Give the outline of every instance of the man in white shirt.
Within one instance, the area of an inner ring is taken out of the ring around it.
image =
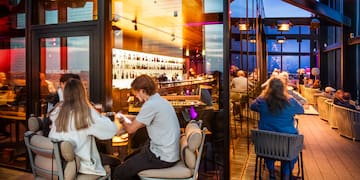
[[[145,145],[142,150],[129,158],[122,164],[115,168],[114,179],[128,180],[137,178],[137,173],[143,170],[165,168],[173,166],[179,160],[180,130],[179,122],[173,107],[168,101],[160,96],[156,91],[156,86],[153,80],[147,75],[138,76],[132,83],[131,87],[133,94],[138,98],[140,102],[144,102],[137,117],[131,116],[127,116],[131,121],[127,121],[122,117],[119,119],[126,131],[130,134],[132,134],[142,127],[146,127],[150,140],[149,145]]]
[[[232,82],[231,83],[230,97],[232,101],[240,100],[241,96],[241,95],[246,93],[249,88],[250,90],[253,86],[253,83],[249,81],[248,80],[245,75],[245,72],[241,70],[240,69],[237,73],[237,77],[233,78]]]

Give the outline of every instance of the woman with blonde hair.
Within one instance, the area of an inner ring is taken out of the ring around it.
[[[88,99],[86,91],[81,81],[80,80],[71,78],[66,83],[63,94],[64,99],[50,114],[50,118],[52,121],[52,127],[49,134],[49,137],[54,139],[61,140],[70,141],[73,145],[75,149],[75,153],[80,159],[80,165],[79,172],[85,174],[92,174],[102,176],[106,175],[105,169],[103,168],[99,152],[98,152],[95,141],[95,137],[102,140],[110,139],[118,132],[118,126],[107,117],[102,115],[93,108]]]
[[[275,78],[271,78],[267,86],[260,96],[255,99],[250,106],[251,109],[260,113],[260,118],[258,126],[260,130],[265,130],[293,134],[297,134],[298,132],[294,125],[294,114],[303,114],[304,110],[302,106],[298,102],[295,98],[288,94],[287,88],[282,79],[274,77]],[[291,165],[291,169],[289,169],[289,165],[286,161],[281,163],[282,173],[283,179],[290,179],[292,170],[297,159],[297,158],[292,161]],[[270,175],[270,179],[275,179],[274,168],[274,160],[266,159],[265,161]]]

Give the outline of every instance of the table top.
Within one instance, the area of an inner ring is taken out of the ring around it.
[[[319,115],[318,111],[311,105],[304,105],[304,114],[307,115]]]
[[[18,120],[25,121],[26,119],[26,114],[25,112],[11,111],[1,111],[0,109],[0,118],[3,119]]]

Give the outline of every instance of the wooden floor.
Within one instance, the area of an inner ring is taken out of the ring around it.
[[[360,179],[360,142],[355,142],[338,134],[336,130],[330,128],[328,123],[326,121],[320,120],[318,116],[301,115],[299,121],[299,127],[300,133],[304,134],[305,138],[303,153],[303,157],[305,173],[305,179],[322,180],[335,180],[340,179],[345,180]],[[246,137],[246,129],[243,129],[241,133],[238,128],[237,138],[235,138],[234,130],[232,133],[233,140],[230,144],[234,145],[234,152],[232,146],[230,148],[230,155],[231,167],[230,171],[231,175],[231,180],[237,180],[242,179],[246,180],[254,179],[255,156],[253,147],[250,143],[248,147],[248,140]],[[11,179],[15,180],[19,179],[33,179],[32,174],[21,171],[18,171],[4,168],[0,168],[0,179]],[[265,170],[263,178],[267,180],[267,173]],[[295,168],[293,174],[296,174],[298,168]]]
[[[341,179],[345,180],[360,179],[360,142],[355,142],[350,139],[340,136],[335,129],[331,129],[327,121],[320,120],[318,116],[308,115],[301,115],[299,121],[299,130],[301,134],[304,134],[305,140],[304,139],[303,159],[304,163],[305,179],[322,180],[334,180]],[[247,152],[247,143],[245,135],[246,131],[241,137],[234,140],[235,154],[232,152],[232,148],[230,148],[231,174],[231,180],[240,179],[254,179],[255,157],[253,146],[250,143],[249,150],[249,155]],[[267,173],[265,170],[263,178],[268,179]],[[296,175],[297,170],[296,165],[292,174]]]

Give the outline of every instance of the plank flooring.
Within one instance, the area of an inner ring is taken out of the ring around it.
[[[343,179],[345,180],[360,179],[360,142],[355,142],[350,139],[343,137],[338,134],[336,129],[331,129],[327,121],[320,120],[319,116],[309,115],[301,115],[299,118],[299,130],[302,135],[303,133],[305,138],[303,152],[304,170],[305,172],[304,179],[325,180],[332,180]],[[254,179],[255,157],[253,146],[250,144],[249,149],[249,153],[247,153],[246,135],[242,135],[241,137],[234,140],[235,150],[235,155],[231,152],[230,153],[231,171],[230,172],[232,180],[239,179]],[[297,171],[297,167],[296,165],[292,174],[296,175]],[[266,170],[263,177],[268,178]],[[276,164],[278,170],[280,165]]]

